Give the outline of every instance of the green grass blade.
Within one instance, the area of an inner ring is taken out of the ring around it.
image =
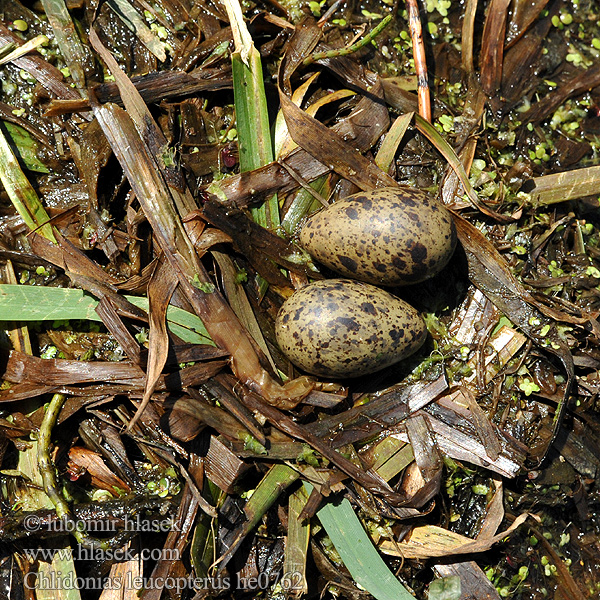
[[[187,343],[215,345],[204,325],[201,319],[194,314],[174,306],[167,307],[167,324],[170,330],[182,340]],[[149,309],[147,297],[125,296],[128,301],[148,312]]]
[[[101,320],[95,311],[98,301],[91,296],[78,289],[15,285],[0,285],[0,321],[90,320],[97,321]],[[195,315],[177,307],[169,306],[167,310],[167,323],[170,330],[182,340],[189,343],[214,345],[201,320]],[[126,296],[127,300],[144,310],[148,311],[148,299],[144,297]]]
[[[242,172],[254,170],[273,161],[274,157],[260,54],[255,47],[246,26],[238,0],[226,0],[225,4],[231,23],[236,51],[232,55],[232,70],[239,152],[240,169]],[[252,215],[255,221],[264,227],[274,230],[280,225],[278,199],[274,196],[259,207],[252,209]]]
[[[248,520],[244,525],[244,531],[247,533],[253,529],[283,491],[299,478],[299,473],[285,464],[275,464],[262,479],[254,491],[244,508],[244,512]]]
[[[250,171],[269,163],[273,160],[273,154],[263,78],[263,72],[259,53],[253,45],[249,55],[249,63],[245,64],[239,51],[233,54],[232,59],[234,90],[234,98],[236,113],[236,126],[238,134],[240,170],[245,171]]]
[[[228,550],[219,559],[217,563],[226,564],[237,550],[244,539],[260,521],[263,515],[267,512],[283,491],[298,479],[300,473],[285,464],[275,464],[260,481],[244,507],[244,511],[247,521],[238,529],[236,537],[230,545]]]
[[[4,122],[4,126],[10,139],[16,149],[19,158],[26,169],[33,171],[44,173],[50,173],[49,168],[38,158],[38,154],[41,144],[27,131],[23,127],[8,122]]]
[[[415,600],[412,596],[389,569],[367,535],[361,523],[348,500],[344,498],[339,504],[328,502],[317,512],[317,516],[355,582],[364,588],[378,600]],[[305,481],[304,485],[309,491],[313,488]]]
[[[260,55],[253,45],[249,55],[249,63],[245,65],[240,54],[235,52],[232,58],[232,68],[234,91],[234,99],[238,137],[240,168],[242,172],[254,170],[273,161],[273,151]],[[250,210],[255,221],[264,227],[274,230],[280,225],[277,197],[274,196],[258,207]]]
[[[39,233],[54,243],[57,243],[50,225],[43,225],[50,220],[36,193],[23,172],[5,136],[4,131],[0,127],[0,179],[13,205],[30,229],[35,229],[39,227]]]

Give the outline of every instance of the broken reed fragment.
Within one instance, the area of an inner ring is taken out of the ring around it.
[[[94,62],[89,46],[82,44],[70,14],[64,0],[41,0],[45,12],[62,55],[67,63],[72,78],[82,96],[86,95],[86,76],[94,72]]]
[[[0,65],[5,64],[23,56],[39,46],[48,42],[48,38],[44,35],[38,35],[15,49],[15,43],[9,43],[0,50]],[[6,54],[3,53],[7,50]]]
[[[155,33],[153,33],[144,20],[128,0],[108,0],[107,3],[117,17],[120,18],[127,27],[135,32],[135,34],[140,41],[159,61],[164,62],[167,56],[164,44]]]

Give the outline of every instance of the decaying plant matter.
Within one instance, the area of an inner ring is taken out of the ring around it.
[[[275,2],[238,5],[237,0],[80,3],[46,0],[32,6],[1,0],[0,179],[2,183],[0,316],[7,334],[2,344],[1,435],[0,598],[125,598],[139,593],[145,600],[227,597],[310,598],[593,598],[598,594],[598,456],[600,221],[598,217],[600,64],[600,30],[593,3],[530,2],[429,0],[425,3]],[[436,277],[390,291],[416,308],[426,322],[427,340],[414,355],[378,371],[354,379],[303,374],[284,355],[275,338],[275,317],[285,300],[312,281],[335,277],[300,246],[299,227],[310,213],[362,190],[376,203],[378,189],[424,189],[450,209],[460,245]]]

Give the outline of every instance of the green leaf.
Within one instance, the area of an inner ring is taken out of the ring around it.
[[[414,600],[413,596],[409,593],[387,566],[365,531],[348,500],[344,498],[341,502],[337,503],[328,502],[317,512],[317,516],[355,582],[365,589],[378,600]],[[311,492],[312,486],[305,482],[304,486]]]
[[[299,473],[287,465],[283,464],[275,464],[268,472],[258,484],[244,508],[244,512],[248,520],[244,525],[244,529],[245,533],[249,532],[259,522],[262,517],[277,499],[281,493],[295,481],[299,478]]]
[[[234,53],[232,57],[232,70],[234,89],[234,101],[236,113],[236,125],[238,136],[240,171],[244,172],[256,169],[273,161],[273,151],[260,55],[253,45],[246,64],[239,53]],[[264,227],[274,230],[280,225],[278,202],[275,196],[262,205],[251,210],[254,220]]]
[[[23,128],[17,125],[8,122],[4,122],[4,126],[17,151],[19,157],[25,167],[29,170],[44,173],[49,173],[49,169],[38,157],[39,143]]]
[[[0,321],[84,320],[102,321],[95,311],[98,301],[81,290],[77,289],[5,284],[0,286]],[[187,343],[214,345],[201,320],[195,315],[177,307],[169,306],[167,310],[167,323],[171,332]],[[144,297],[125,296],[127,301],[148,312],[148,299]]]
[[[50,221],[45,209],[21,168],[1,128],[0,129],[0,180],[13,205],[30,230],[40,227],[39,233],[54,243],[56,242],[51,226],[46,222]]]

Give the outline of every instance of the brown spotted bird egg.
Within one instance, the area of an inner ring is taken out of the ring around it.
[[[418,312],[410,305],[389,293],[371,285],[346,279],[331,279],[314,282],[295,292],[282,306],[276,319],[276,336],[281,349],[296,366],[309,373],[330,378],[356,377],[380,370],[405,358],[417,350],[425,340],[426,330],[424,323]]]
[[[394,286],[418,283],[439,273],[451,258],[456,245],[456,231],[450,212],[426,193],[415,188],[379,188],[370,192],[361,192],[345,198],[310,216],[303,225],[300,234],[300,245],[310,253],[313,258],[341,275],[378,285]]]

